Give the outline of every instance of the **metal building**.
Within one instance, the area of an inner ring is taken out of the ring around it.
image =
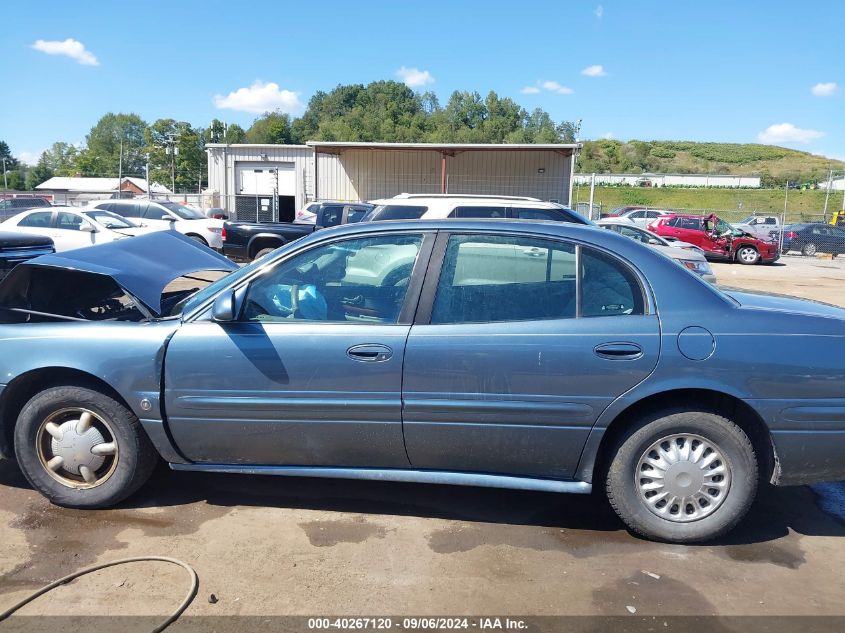
[[[208,145],[209,187],[219,198],[219,203],[238,219],[257,219],[261,221],[292,219],[294,210],[313,200],[367,200],[388,197],[401,193],[446,193],[520,195],[570,204],[572,175],[579,144],[463,144],[338,142],[309,141],[306,146],[284,145]]]

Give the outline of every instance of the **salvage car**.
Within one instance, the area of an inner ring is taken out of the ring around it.
[[[610,218],[597,221],[597,225],[648,245],[658,251],[671,258],[684,267],[711,283],[716,283],[717,279],[702,250],[697,246],[678,241],[670,241],[632,224],[626,220],[618,218]]]
[[[782,248],[783,254],[792,251],[798,251],[807,256],[814,256],[818,253],[828,253],[834,256],[845,254],[845,232],[842,228],[823,223],[798,223],[785,226],[784,231]]]
[[[796,484],[845,478],[845,370],[839,352],[845,342],[845,310],[809,301],[715,288],[643,244],[609,231],[566,222],[455,220],[359,223],[318,231],[242,268],[170,231],[21,263],[0,286],[0,377],[0,444],[4,456],[15,457],[28,481],[56,505],[101,509],[121,502],[144,484],[161,456],[175,470],[459,484],[576,493],[602,489],[629,529],[648,538],[681,543],[711,539],[732,530],[751,506],[760,483]],[[233,271],[194,293],[168,294],[169,278],[214,269]],[[113,305],[114,293],[123,293],[124,306]]]
[[[773,239],[766,240],[760,239],[741,229],[736,228],[714,215],[706,216],[672,213],[662,216],[648,225],[648,230],[663,237],[680,240],[700,247],[708,259],[734,261],[749,265],[760,263],[773,263],[780,258],[780,250],[777,241]]]
[[[138,226],[120,216],[101,209],[82,209],[71,207],[54,207],[47,210],[35,209],[21,213],[0,224],[0,230],[30,234],[35,234],[51,238],[55,246],[55,250],[59,252],[106,243],[150,232],[151,229]]]

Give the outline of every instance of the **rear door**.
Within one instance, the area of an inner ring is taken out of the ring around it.
[[[413,466],[419,468],[561,478],[572,477],[585,442],[599,414],[611,401],[646,378],[659,360],[659,325],[634,271],[613,256],[563,241],[510,234],[468,235],[440,234],[429,268],[416,319],[407,343],[403,379],[403,425],[407,452]]]

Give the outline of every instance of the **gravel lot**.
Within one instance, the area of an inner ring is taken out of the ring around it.
[[[201,579],[200,594],[187,613],[196,615],[345,614],[565,614],[630,616],[633,608],[637,615],[845,615],[845,501],[845,484],[777,489],[766,486],[748,519],[723,542],[701,546],[673,546],[648,543],[628,534],[603,501],[599,498],[439,486],[176,473],[162,468],[145,488],[120,509],[95,512],[71,511],[53,507],[30,489],[14,465],[0,464],[0,609],[42,584],[88,564],[147,553],[178,557],[194,565]],[[183,572],[151,563],[110,569],[69,584],[22,611],[31,614],[68,614],[72,604],[76,614],[166,614],[180,601],[183,590]],[[721,284],[769,290],[845,305],[845,262],[787,257],[775,266],[714,265]],[[211,605],[210,592],[220,600]]]

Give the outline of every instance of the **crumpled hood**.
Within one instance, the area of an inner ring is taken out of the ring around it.
[[[818,316],[822,316],[845,319],[845,309],[829,304],[807,299],[801,299],[788,296],[762,292],[751,291],[721,287],[723,292],[745,307]]]
[[[161,294],[170,282],[184,275],[201,271],[235,271],[238,266],[213,250],[175,231],[156,231],[128,239],[121,239],[108,243],[39,257],[20,264],[0,283],[0,296],[5,287],[13,285],[17,276],[29,274],[30,267],[43,267],[64,269],[109,276],[124,290],[141,301],[157,316],[161,316]]]

